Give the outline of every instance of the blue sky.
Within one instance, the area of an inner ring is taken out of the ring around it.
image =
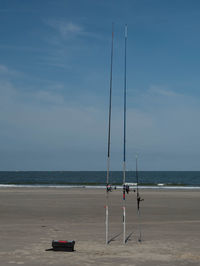
[[[135,0],[125,1],[111,0],[57,1],[51,0],[35,1],[19,0],[1,0],[0,9],[0,170],[106,170],[108,109],[111,32],[112,22],[115,22],[113,80],[113,104],[111,146],[111,170],[118,170],[122,169],[123,131],[123,87],[124,25],[128,23],[127,68],[127,165],[128,170],[134,169],[135,154],[140,153],[140,170],[200,170],[199,160],[200,156],[200,125],[199,121],[200,111],[200,33],[200,2],[196,0]]]

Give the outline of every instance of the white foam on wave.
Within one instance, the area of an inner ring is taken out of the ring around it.
[[[96,186],[88,185],[26,185],[6,184],[0,184],[0,188],[78,188],[97,189],[105,189],[106,186],[100,185]],[[200,189],[200,187],[198,186],[159,186],[140,186],[142,185],[138,186],[141,189],[153,189],[164,190],[168,189],[169,190],[173,189],[182,190],[189,190]],[[122,186],[116,186],[117,189],[122,189]],[[137,188],[135,187],[133,186],[133,188]]]

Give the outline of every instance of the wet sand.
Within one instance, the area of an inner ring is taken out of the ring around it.
[[[105,191],[101,189],[31,188],[0,188],[0,265],[25,265],[29,266],[36,265],[67,265],[71,266],[82,265],[122,265],[155,266],[170,265],[177,266],[188,265],[195,266],[200,265],[200,191],[151,190],[140,190],[144,200],[141,204],[141,213],[142,243],[138,243],[138,221],[136,209],[136,195],[132,191],[127,198],[127,236],[131,235],[126,245],[122,245],[122,191],[114,191],[110,193],[110,222],[109,239],[113,239],[107,247],[105,243]],[[75,252],[62,252],[44,251],[50,247],[52,239],[75,240]]]

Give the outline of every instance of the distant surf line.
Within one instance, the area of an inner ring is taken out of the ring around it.
[[[68,189],[72,188],[95,189],[105,189],[105,186],[101,185],[97,186],[98,185],[45,185],[37,185],[15,184],[0,184],[0,188],[70,188]],[[175,189],[180,190],[195,190],[195,189],[199,190],[200,188],[200,186],[168,186],[162,185],[164,186],[137,186],[141,189],[150,189],[167,190],[171,190]],[[116,186],[116,189],[120,189],[123,187],[121,186]],[[136,189],[136,187],[131,187],[131,189]]]

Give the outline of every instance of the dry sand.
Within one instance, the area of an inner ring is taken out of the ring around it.
[[[132,234],[126,245],[122,245],[122,195],[121,191],[110,192],[110,238],[119,235],[105,247],[105,191],[101,189],[33,188],[0,188],[0,265],[25,265],[29,266],[36,265],[70,265],[136,265],[140,266],[185,265],[200,265],[200,191],[142,190],[141,193],[145,200],[141,204],[141,214],[143,238],[142,244],[137,241],[138,234],[135,193],[131,192],[127,199],[127,235]],[[75,252],[62,252],[44,251],[50,247],[52,239],[76,240]]]

